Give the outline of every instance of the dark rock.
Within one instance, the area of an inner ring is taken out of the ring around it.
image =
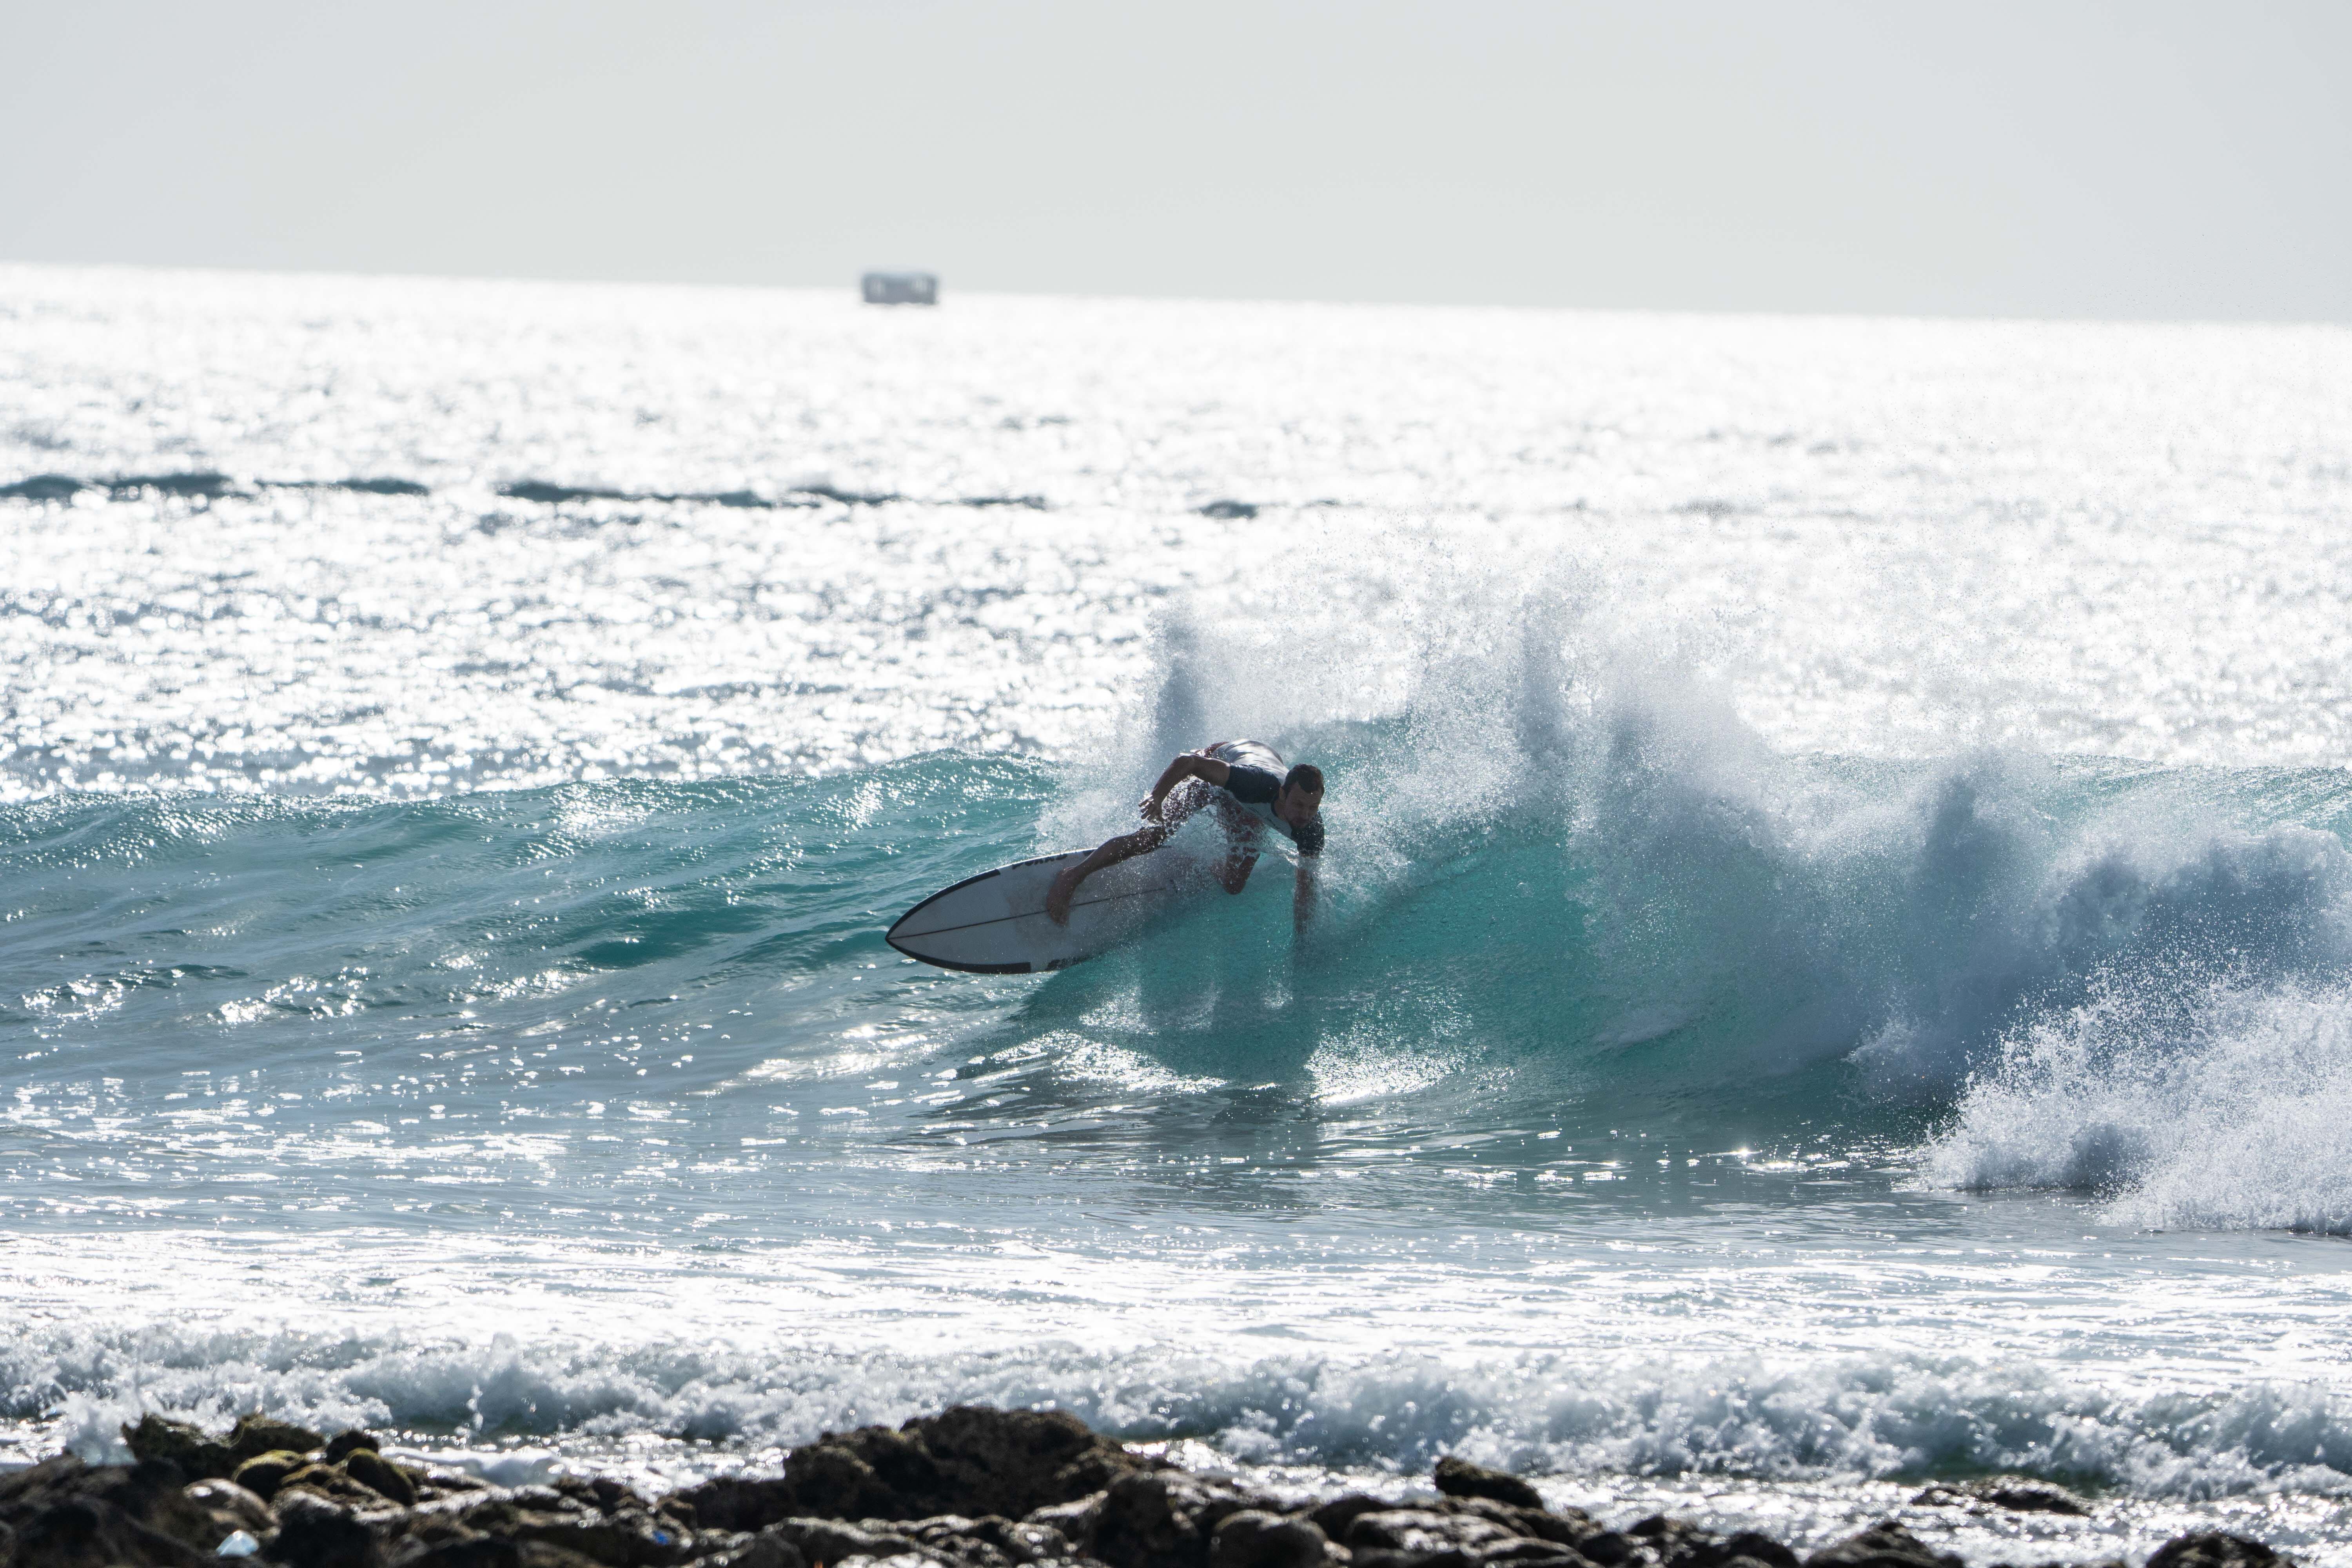
[[[132,1466],[88,1467],[71,1455],[62,1455],[0,1479],[0,1522],[16,1535],[16,1568],[34,1568],[35,1563],[74,1563],[94,1552],[106,1562],[139,1564],[176,1563],[184,1553],[208,1554],[220,1539],[210,1510],[185,1494],[183,1473],[168,1461],[146,1458]]]
[[[1685,1521],[1654,1514],[1627,1528],[1623,1539],[1644,1545],[1665,1568],[1723,1568],[1735,1559],[1744,1559],[1764,1568],[1797,1568],[1797,1554],[1783,1544],[1754,1531],[1743,1531],[1726,1539]],[[1607,1547],[1596,1544],[1596,1550],[1607,1551]]]
[[[1687,1521],[1654,1513],[1625,1528],[1625,1538],[1647,1545],[1664,1563],[1679,1563],[1705,1553],[1717,1539],[1713,1534]]]
[[[400,1521],[399,1538],[389,1546],[387,1555],[393,1568],[405,1568],[412,1559],[448,1552],[465,1555],[460,1550],[476,1542],[502,1539],[464,1523],[459,1510],[440,1507],[413,1511]]]
[[[129,1565],[132,1568],[199,1568],[211,1560],[206,1552],[139,1523],[121,1509],[96,1496],[70,1495],[45,1502],[9,1522],[15,1536],[13,1568],[108,1568],[111,1565]]]
[[[1229,1515],[1252,1507],[1273,1512],[1272,1500],[1245,1495],[1204,1479],[1172,1470],[1132,1473],[1121,1477],[1108,1489],[1090,1539],[1076,1543],[1114,1568],[1206,1568],[1214,1529]]]
[[[527,1542],[520,1543],[519,1550],[523,1568],[598,1568],[593,1561],[561,1546],[545,1542]]]
[[[680,1500],[692,1508],[700,1525],[740,1531],[755,1531],[794,1516],[794,1484],[782,1478],[753,1479],[732,1476],[717,1478],[677,1494]]]
[[[1882,1521],[1805,1559],[1806,1568],[1962,1568],[1962,1560],[1955,1554],[1936,1552],[1902,1526],[1891,1521]]]
[[[609,1478],[598,1477],[583,1480],[583,1494],[602,1511],[610,1512],[627,1505],[641,1504],[641,1500],[623,1483]],[[662,1510],[688,1523],[698,1523],[691,1508],[674,1497],[663,1500]]]
[[[363,1429],[352,1428],[336,1435],[324,1445],[324,1459],[330,1463],[340,1463],[356,1451],[380,1452],[380,1443],[376,1436]]]
[[[562,1472],[546,1483],[566,1505],[592,1511],[609,1511],[615,1506],[634,1506],[642,1510],[648,1505],[618,1481],[605,1480],[602,1490],[591,1478]]]
[[[354,1482],[399,1505],[411,1507],[418,1500],[416,1487],[406,1474],[382,1456],[371,1444],[370,1447],[352,1447],[341,1457],[341,1469]]]
[[[926,1547],[910,1535],[870,1527],[885,1522],[876,1520],[858,1525],[830,1520],[801,1518],[781,1521],[761,1531],[761,1537],[788,1544],[808,1563],[836,1563],[851,1557],[886,1557],[911,1555],[943,1563],[952,1560]]]
[[[123,1425],[121,1434],[135,1458],[165,1460],[176,1466],[186,1480],[231,1478],[241,1464],[268,1453],[283,1450],[303,1456],[325,1445],[320,1434],[297,1425],[256,1414],[240,1418],[226,1440],[214,1438],[195,1425],[147,1413],[138,1423]]]
[[[1734,1568],[1734,1564],[1744,1563],[1761,1568],[1798,1568],[1800,1559],[1794,1551],[1780,1542],[1755,1531],[1740,1531],[1717,1543],[1713,1561],[1695,1563],[1694,1568]],[[1670,1568],[1679,1567],[1670,1560]]]
[[[1477,1557],[1456,1548],[1433,1553],[1420,1553],[1384,1548],[1353,1549],[1350,1558],[1351,1568],[1479,1568]]]
[[[807,1568],[806,1561],[794,1546],[770,1531],[762,1531],[725,1552],[698,1560],[712,1568]]]
[[[206,1552],[217,1544],[217,1539],[209,1538],[213,1521],[209,1510],[187,1496],[183,1476],[175,1467],[164,1462],[142,1461],[129,1468],[101,1467],[89,1473],[100,1479],[97,1492],[142,1525]]]
[[[420,1472],[385,1458],[370,1435],[349,1431],[328,1446],[304,1428],[248,1416],[226,1443],[188,1424],[151,1415],[123,1430],[139,1463],[95,1468],[66,1455],[0,1477],[0,1568],[220,1568],[214,1550],[234,1531],[257,1537],[268,1562],[289,1568],[836,1568],[895,1558],[901,1568],[1964,1568],[1889,1520],[1805,1558],[1753,1531],[1726,1537],[1660,1514],[1612,1531],[1573,1508],[1555,1512],[1512,1499],[1535,1494],[1521,1479],[1442,1460],[1440,1498],[1406,1507],[1359,1493],[1287,1509],[1226,1479],[1186,1473],[1098,1437],[1066,1416],[965,1407],[893,1429],[871,1427],[804,1445],[777,1479],[713,1482],[671,1498],[648,1500],[613,1478],[562,1477],[551,1485],[498,1488],[450,1472]],[[2294,1568],[2294,1561],[2248,1538],[2201,1531],[2169,1542],[2145,1568]],[[1929,1488],[1918,1500],[2073,1512],[2039,1496],[2010,1501],[2012,1488],[2086,1506],[2060,1489],[2012,1478]],[[883,1506],[850,1515],[796,1509],[749,1531],[729,1521],[814,1497]],[[236,1480],[187,1475],[271,1437],[286,1444],[244,1456]],[[937,1507],[943,1498],[1006,1500],[998,1509]]]
[[[1660,1556],[1645,1542],[1622,1532],[1601,1531],[1578,1542],[1577,1549],[1591,1561],[1603,1568],[1615,1568],[1619,1564],[1649,1561]]]
[[[1475,1514],[1443,1512],[1433,1510],[1392,1508],[1359,1515],[1349,1526],[1344,1542],[1353,1552],[1367,1550],[1400,1552],[1415,1558],[1457,1551],[1475,1562],[1488,1551],[1527,1539],[1516,1530]]]
[[[2216,1531],[2184,1533],[2167,1542],[2147,1559],[2147,1568],[2278,1568],[2294,1563],[2294,1560],[2256,1541]]]
[[[482,1535],[474,1535],[422,1546],[417,1550],[403,1552],[394,1559],[394,1568],[523,1568],[520,1548],[513,1542]]]
[[[927,1549],[965,1568],[1010,1568],[1032,1559],[1007,1550],[1001,1535],[984,1529],[981,1521],[954,1514],[906,1523],[896,1531],[909,1537]],[[1005,1525],[1009,1522],[990,1515],[990,1524]]]
[[[603,1516],[580,1510],[521,1510],[502,1532],[513,1540],[555,1547],[607,1568],[668,1568],[688,1559],[692,1532],[640,1510]]]
[[[133,1457],[142,1460],[160,1460],[174,1464],[189,1481],[227,1477],[236,1462],[228,1446],[211,1436],[196,1425],[147,1413],[136,1424],[123,1424],[120,1431]]]
[[[1307,1515],[1330,1540],[1338,1542],[1345,1541],[1355,1520],[1364,1514],[1387,1510],[1394,1507],[1393,1503],[1362,1493],[1349,1493],[1328,1500],[1312,1509]]]
[[[298,1568],[382,1568],[384,1558],[383,1542],[356,1511],[306,1489],[292,1491],[272,1509],[278,1520],[278,1532],[264,1551],[270,1559]]]
[[[796,1513],[837,1519],[914,1517],[952,1510],[910,1506],[912,1500],[936,1498],[944,1489],[937,1467],[920,1445],[902,1434],[881,1428],[867,1428],[793,1451],[787,1458],[785,1475]],[[689,1492],[687,1500],[701,1512],[701,1500]]]
[[[341,1467],[308,1461],[299,1468],[280,1479],[271,1500],[273,1505],[279,1504],[294,1490],[302,1490],[324,1497],[351,1508],[362,1510],[382,1509],[389,1500],[383,1494],[358,1480]]]
[[[275,1517],[261,1498],[233,1481],[223,1479],[206,1479],[186,1487],[184,1495],[207,1513],[218,1533],[213,1544],[240,1528],[259,1538],[267,1535],[277,1527]]]
[[[1071,1544],[1074,1552],[1085,1550],[1091,1541],[1108,1500],[1108,1491],[1095,1493],[1071,1502],[1033,1510],[1020,1521],[1023,1526],[1051,1531]]]
[[[1330,1542],[1321,1529],[1310,1521],[1257,1510],[1244,1509],[1226,1515],[1213,1530],[1209,1555],[1210,1568],[1321,1568],[1329,1554]]]
[[[969,1536],[992,1545],[1013,1563],[1027,1563],[1065,1559],[1076,1555],[1075,1546],[1057,1527],[1030,1520],[1015,1521],[998,1516],[984,1516],[970,1522]]]
[[[1444,1495],[1461,1498],[1484,1498],[1517,1507],[1541,1511],[1545,1506],[1539,1492],[1520,1478],[1469,1463],[1452,1455],[1437,1459],[1433,1476],[1438,1490]]]
[[[241,1462],[231,1478],[236,1483],[266,1500],[272,1499],[279,1487],[289,1477],[309,1466],[309,1462],[300,1452],[281,1448],[258,1454]]]
[[[100,1568],[105,1564],[129,1564],[142,1568],[177,1568],[205,1562],[221,1537],[210,1510],[185,1494],[183,1471],[169,1461],[148,1458],[132,1466],[89,1467],[69,1455],[61,1455],[0,1479],[0,1521],[13,1536],[13,1568]]]
[[[1495,1568],[1507,1563],[1513,1568],[1591,1568],[1590,1561],[1573,1549],[1549,1541],[1521,1538],[1487,1549],[1478,1556],[1482,1568]]]
[[[1479,1516],[1529,1538],[1571,1547],[1605,1531],[1599,1522],[1581,1510],[1573,1508],[1557,1510],[1519,1507],[1484,1498],[1445,1498],[1439,1500],[1434,1511]]]
[[[505,1489],[491,1489],[495,1498],[519,1508],[531,1510],[562,1510],[569,1505],[570,1500],[552,1485],[529,1484]]]
[[[1993,1478],[1931,1485],[1910,1500],[1915,1506],[1962,1506],[1986,1504],[2016,1511],[2042,1512],[2085,1517],[2093,1511],[2086,1500],[2061,1488],[2021,1478]]]
[[[271,1451],[285,1450],[305,1455],[324,1448],[326,1439],[320,1434],[301,1426],[257,1414],[241,1416],[231,1431],[227,1442],[237,1464]]]
[[[1146,1467],[1146,1462],[1065,1414],[959,1406],[893,1429],[875,1426],[820,1438],[792,1452],[781,1479],[720,1479],[679,1493],[705,1526],[730,1531],[756,1531],[790,1517],[908,1521],[946,1515],[1024,1517],[1043,1508],[1078,1500]]]
[[[1614,1556],[1629,1548],[1643,1548],[1666,1568],[1726,1568],[1735,1561],[1744,1561],[1760,1568],[1798,1568],[1798,1554],[1782,1543],[1755,1531],[1742,1531],[1726,1539],[1685,1521],[1654,1514],[1632,1525],[1613,1542],[1591,1541],[1587,1543],[1593,1552]]]

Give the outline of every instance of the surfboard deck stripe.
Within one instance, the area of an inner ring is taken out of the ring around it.
[[[1034,918],[1036,911],[1024,911],[949,925],[927,927],[919,931],[907,932],[908,936],[938,935],[1014,921]],[[1174,883],[1158,883],[1144,888],[1092,898],[1073,899],[1072,910],[1097,905],[1147,896],[1173,888]],[[910,911],[898,924],[902,924],[916,911]],[[892,933],[898,932],[900,925],[893,924]],[[885,940],[896,940],[894,934]]]
[[[1186,889],[1177,863],[1122,862],[1091,878],[1073,904],[1068,926],[1054,926],[1044,913],[1044,900],[1055,874],[1091,851],[1075,850],[1011,864],[977,874],[921,900],[889,927],[885,938],[893,949],[918,961],[968,973],[1009,973],[1050,972],[1097,955],[1127,939],[1149,921],[1153,906],[1180,898]]]

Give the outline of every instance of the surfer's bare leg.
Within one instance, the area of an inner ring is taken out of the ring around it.
[[[1259,830],[1257,822],[1225,800],[1218,801],[1220,820],[1226,835],[1227,852],[1218,870],[1218,881],[1227,893],[1237,895],[1244,890],[1260,855],[1256,841]]]
[[[1066,924],[1075,892],[1085,879],[1103,868],[1159,848],[1207,796],[1195,784],[1171,794],[1156,812],[1157,818],[1134,832],[1107,840],[1076,865],[1059,872],[1048,892],[1045,913],[1055,924]],[[1147,817],[1155,815],[1147,809]]]
[[[1087,878],[1109,866],[1157,849],[1168,839],[1169,828],[1156,825],[1106,841],[1076,865],[1059,872],[1047,894],[1046,913],[1056,925],[1067,923],[1070,904],[1078,887]]]

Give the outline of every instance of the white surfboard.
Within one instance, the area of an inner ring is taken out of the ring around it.
[[[1089,877],[1077,890],[1066,926],[1055,924],[1044,913],[1046,895],[1056,874],[1092,852],[1082,849],[998,868],[947,888],[917,904],[890,927],[886,938],[897,951],[921,961],[954,970],[992,973],[1042,973],[1066,967],[1118,946],[1177,900],[1207,886],[1206,879],[1178,856],[1163,851],[1124,861]]]

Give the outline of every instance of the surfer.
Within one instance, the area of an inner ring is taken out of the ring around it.
[[[1087,878],[1109,866],[1160,848],[1188,816],[1213,805],[1227,837],[1227,855],[1217,875],[1228,894],[1242,892],[1258,858],[1257,837],[1268,825],[1294,840],[1298,851],[1293,908],[1295,924],[1303,927],[1315,910],[1315,861],[1323,848],[1324,832],[1318,813],[1324,786],[1320,771],[1310,763],[1289,767],[1271,747],[1254,741],[1231,741],[1175,756],[1139,808],[1147,826],[1104,842],[1078,864],[1059,873],[1047,894],[1046,913],[1057,924],[1066,924],[1075,891]]]

